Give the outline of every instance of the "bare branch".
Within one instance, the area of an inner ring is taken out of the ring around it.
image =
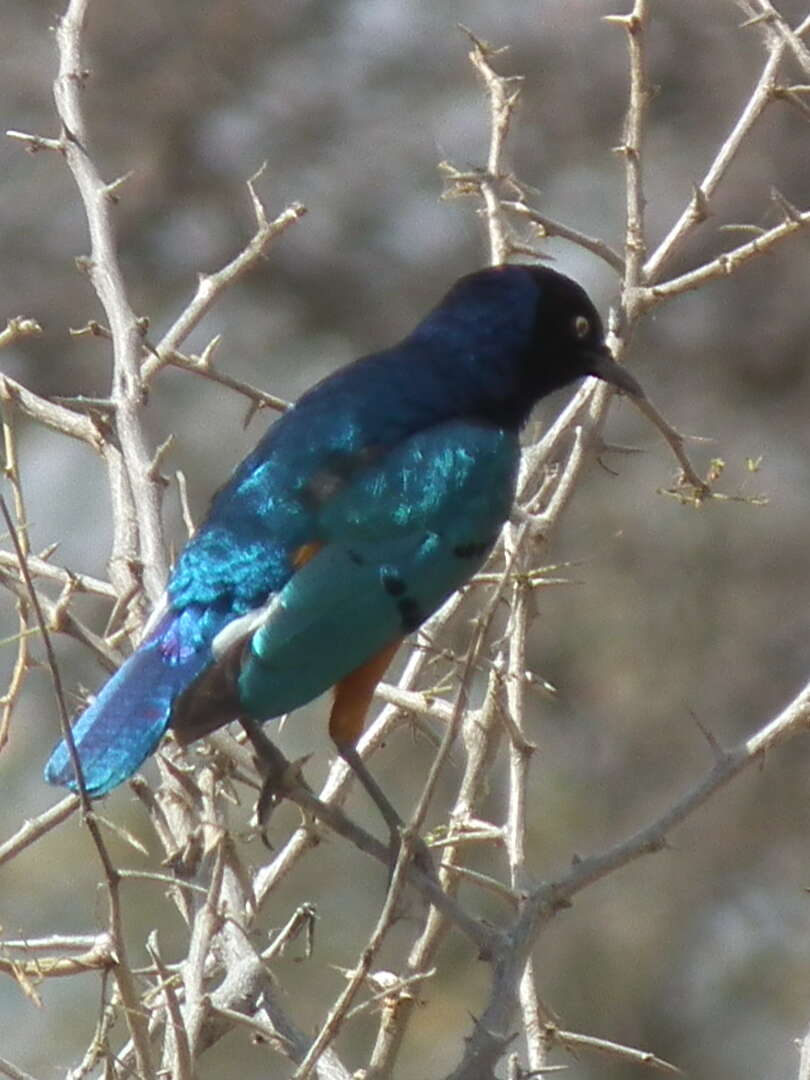
[[[540,239],[557,237],[567,240],[602,259],[620,275],[624,275],[625,265],[623,257],[603,240],[589,236],[571,227],[549,217],[528,206],[522,197],[516,200],[502,200],[500,205],[502,209],[516,214],[535,225]]]
[[[810,51],[801,40],[800,34],[806,31],[807,25],[807,20],[795,31],[791,29],[787,21],[769,0],[739,0],[739,6],[745,11],[752,14],[751,22],[764,22],[784,43],[790,50],[806,74],[810,76]]]
[[[0,399],[13,404],[24,414],[57,432],[83,441],[99,452],[102,448],[102,437],[97,427],[89,417],[58,405],[35,394],[7,375],[0,374]]]
[[[643,37],[647,15],[647,0],[635,0],[632,13],[626,16],[607,16],[609,21],[622,25],[627,33],[630,73],[630,96],[622,144],[616,149],[625,158],[626,201],[625,273],[623,283],[623,305],[631,322],[635,312],[635,294],[642,281],[642,272],[646,249],[645,220],[645,201],[642,176],[642,144],[647,94]]]
[[[142,385],[139,366],[143,340],[141,324],[130,307],[118,259],[114,229],[110,212],[112,204],[109,187],[101,178],[89,154],[88,141],[80,99],[87,75],[81,56],[81,39],[89,0],[72,0],[58,25],[56,36],[59,52],[59,72],[53,89],[56,107],[62,125],[65,157],[81,196],[90,233],[91,249],[87,269],[108,320],[113,341],[114,361],[112,399],[116,407],[115,422],[126,472],[126,490],[122,490],[120,475],[116,469],[110,479],[120,499],[131,502],[131,512],[117,517],[113,561],[119,567],[133,558],[129,521],[137,521],[144,585],[153,605],[159,600],[165,582],[167,563],[160,509],[160,486],[149,478],[149,453],[140,427],[139,414],[142,403]]]
[[[176,356],[182,344],[226,288],[230,287],[261,260],[270,244],[305,214],[306,208],[298,202],[293,203],[273,219],[268,221],[265,209],[255,189],[255,182],[261,174],[262,169],[247,183],[257,224],[256,232],[244,249],[222,269],[210,275],[201,275],[195,295],[188,305],[157,345],[154,354],[145,361],[142,371],[142,378],[146,384],[152,379],[159,368],[168,363],[176,364]],[[178,366],[188,366],[181,362]]]
[[[13,858],[72,815],[81,805],[79,797],[71,794],[33,820],[28,821],[18,830],[16,834],[0,846],[0,865]]]
[[[19,1069],[10,1062],[3,1058],[0,1058],[0,1074],[12,1080],[37,1080],[29,1074]]]
[[[792,235],[810,224],[810,210],[787,219],[748,242],[720,255],[695,269],[658,284],[653,285],[639,292],[639,304],[641,309],[650,309],[656,302],[668,299],[694,289],[710,281],[731,275],[752,259],[768,252]]]
[[[678,1075],[682,1074],[682,1070],[651,1053],[603,1039],[557,1029],[552,1024],[545,1027],[545,1036],[550,1043],[558,1043],[568,1049],[575,1050],[591,1050],[610,1059],[646,1066],[654,1070]]]

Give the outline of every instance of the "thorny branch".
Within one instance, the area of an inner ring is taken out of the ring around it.
[[[597,448],[613,392],[587,383],[523,460],[516,517],[477,588],[490,590],[464,658],[448,658],[441,639],[458,615],[464,596],[456,596],[423,627],[398,684],[379,687],[383,708],[361,742],[363,756],[378,752],[397,729],[412,723],[441,744],[406,833],[401,855],[376,925],[314,1040],[295,1024],[292,1005],[278,994],[265,964],[274,952],[256,945],[256,933],[271,898],[323,835],[321,822],[382,862],[386,848],[342,813],[350,781],[343,763],[335,763],[317,799],[301,780],[289,793],[305,811],[305,819],[275,854],[254,870],[247,865],[230,813],[236,790],[254,778],[247,749],[225,734],[212,738],[196,772],[171,745],[160,759],[161,782],[155,790],[138,778],[133,783],[162,848],[165,872],[139,875],[161,885],[189,929],[186,958],[169,965],[152,937],[141,995],[126,957],[122,891],[137,874],[115,868],[101,842],[92,808],[84,806],[85,817],[97,836],[111,900],[108,932],[91,940],[31,943],[0,966],[34,994],[37,980],[96,968],[113,970],[118,990],[98,1026],[105,1038],[115,1011],[123,1008],[132,1040],[118,1052],[112,1073],[166,1074],[191,1078],[199,1056],[233,1028],[244,1028],[297,1066],[296,1077],[349,1078],[333,1044],[354,1015],[359,994],[380,1005],[380,1023],[364,1076],[370,1080],[392,1075],[418,999],[414,989],[437,969],[439,946],[452,925],[461,928],[491,962],[490,993],[452,1077],[474,1080],[490,1075],[521,1029],[522,1041],[512,1059],[514,1075],[543,1071],[556,1045],[669,1071],[676,1068],[649,1052],[558,1027],[539,998],[531,954],[542,930],[580,891],[635,859],[663,848],[669,832],[769,749],[783,743],[810,724],[810,687],[736,750],[721,755],[702,781],[636,835],[574,865],[546,886],[534,887],[528,868],[528,787],[534,749],[527,735],[527,639],[533,616],[531,597],[538,542],[549,544]],[[91,157],[80,100],[89,79],[80,51],[88,0],[72,0],[57,32],[60,62],[55,94],[62,130],[59,140],[9,131],[31,148],[64,155],[85,205],[92,246],[86,267],[108,320],[115,366],[108,411],[83,411],[43,399],[8,377],[0,377],[7,476],[11,483],[17,551],[0,552],[0,580],[20,603],[19,653],[6,708],[16,702],[28,664],[30,634],[71,633],[112,665],[118,656],[108,641],[88,631],[68,608],[77,591],[130,600],[143,584],[152,603],[161,590],[166,566],[156,471],[140,425],[144,390],[167,364],[219,382],[259,406],[283,409],[286,403],[213,367],[214,340],[200,357],[184,356],[180,347],[221,294],[264,255],[269,244],[303,214],[296,202],[270,221],[251,181],[248,185],[256,222],[253,238],[225,268],[201,277],[194,297],[155,346],[129,303],[117,256],[110,195],[121,185],[104,183]],[[778,72],[787,53],[810,74],[810,54],[802,40],[810,19],[794,30],[768,0],[739,0],[739,5],[765,41],[766,59],[750,96],[708,168],[659,246],[650,251],[645,224],[643,160],[647,94],[645,36],[654,5],[636,0],[630,14],[609,17],[627,33],[630,77],[629,104],[620,150],[625,162],[626,224],[623,253],[531,205],[540,196],[504,167],[505,145],[518,100],[519,79],[499,75],[493,65],[501,53],[469,32],[472,61],[491,110],[487,162],[478,170],[442,166],[451,193],[480,199],[492,264],[537,251],[533,241],[556,235],[606,261],[622,280],[612,342],[621,356],[638,320],[667,299],[731,273],[809,224],[810,210],[797,210],[777,195],[784,222],[668,281],[661,276],[689,233],[707,219],[712,200],[752,130],[779,95]],[[110,586],[30,552],[14,429],[16,412],[95,449],[108,465],[115,528]],[[451,755],[461,754],[461,775],[446,827],[434,838],[443,893],[408,863],[409,841],[423,825],[439,776]],[[409,883],[433,905],[411,929],[400,964],[374,971]],[[0,863],[14,858],[70,816],[82,801],[71,795],[0,846]],[[502,822],[483,819],[483,798],[496,750],[505,741],[508,753],[508,800]],[[505,900],[502,926],[488,928],[457,903],[460,882],[475,883]],[[683,439],[646,401],[642,408],[667,439],[697,499],[707,488],[684,452]],[[485,845],[504,850],[508,871],[504,880],[471,871],[464,861],[471,847]],[[0,347],[39,332],[33,320],[12,319],[0,334]],[[449,674],[453,695],[437,684],[437,670]],[[42,591],[55,585],[64,593],[54,602]],[[8,1062],[0,1062],[6,1076],[24,1075]],[[480,705],[473,705],[473,680],[482,686]],[[514,232],[512,220],[531,231],[529,240]],[[88,1063],[102,1059],[97,1048],[85,1056]]]

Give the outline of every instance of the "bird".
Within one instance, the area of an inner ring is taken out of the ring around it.
[[[460,278],[432,311],[398,344],[355,360],[321,380],[277,419],[212,500],[208,515],[182,550],[140,644],[75,721],[72,732],[87,795],[99,799],[134,774],[170,728],[184,746],[237,719],[255,724],[287,714],[333,688],[329,733],[340,756],[351,766],[393,830],[399,819],[355,750],[376,687],[401,643],[477,572],[486,560],[512,510],[520,452],[520,433],[537,401],[585,376],[596,376],[636,399],[645,397],[638,381],[612,358],[597,310],[580,284],[545,265],[509,264],[477,271]],[[71,754],[62,739],[45,766],[46,781],[78,790]]]

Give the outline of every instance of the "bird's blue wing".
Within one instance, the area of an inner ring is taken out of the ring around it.
[[[237,694],[244,709],[257,718],[277,716],[311,700],[417,627],[482,564],[500,530],[512,503],[519,448],[515,435],[493,427],[463,422],[441,424],[402,442],[325,503],[319,517],[322,546],[263,610],[245,623],[250,643],[242,655]]]

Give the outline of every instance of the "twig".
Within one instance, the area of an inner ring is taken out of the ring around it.
[[[26,525],[27,517],[20,473],[15,430],[7,403],[0,398],[0,420],[2,424],[4,451],[3,472],[11,487],[20,548],[26,561],[30,555],[30,545]],[[26,596],[17,596],[18,625],[19,629],[17,652],[11,678],[6,692],[0,698],[2,713],[0,720],[0,751],[6,744],[14,709],[21,693],[30,663],[28,635],[30,631],[29,622],[29,605]]]
[[[469,58],[482,81],[488,98],[490,113],[490,140],[486,168],[476,171],[472,186],[479,192],[484,204],[484,212],[490,249],[489,263],[496,266],[505,263],[515,247],[503,215],[499,190],[501,180],[505,178],[502,160],[504,146],[520,96],[521,77],[507,77],[497,74],[490,63],[491,58],[504,51],[493,47],[462,26],[472,45]],[[463,183],[459,185],[462,176],[450,168],[447,171],[450,180],[457,185],[459,193],[464,193]]]
[[[55,805],[32,820],[28,821],[8,840],[0,846],[0,865],[10,860],[68,818],[80,807],[81,802],[78,796],[71,794]]]
[[[42,578],[56,582],[64,586],[71,586],[75,591],[115,599],[117,590],[110,583],[86,574],[78,573],[65,567],[56,565],[42,558],[28,554],[26,561],[32,579]],[[10,567],[18,565],[16,556],[9,552],[0,550],[0,566]]]
[[[540,238],[550,238],[557,237],[567,240],[602,259],[620,275],[625,275],[625,262],[622,255],[601,239],[590,236],[572,227],[562,223],[530,207],[522,196],[517,200],[501,200],[501,208],[517,215],[531,222],[536,228]]]
[[[41,593],[36,594],[47,625],[50,630],[68,635],[89,648],[103,667],[110,672],[114,672],[120,665],[120,656],[116,651],[108,646],[104,640],[90,630],[58,602],[54,603],[49,600]],[[30,595],[27,583],[0,565],[0,585],[21,600],[26,600]],[[7,553],[3,553],[2,563],[6,561]],[[69,583],[65,587],[71,589]]]
[[[103,444],[101,433],[94,422],[87,416],[47,400],[37,395],[9,376],[0,374],[0,400],[7,401],[15,405],[23,414],[57,432],[84,442],[96,450],[101,451]]]
[[[807,1032],[802,1039],[797,1041],[800,1057],[798,1074],[797,1075],[797,1080],[810,1080],[810,1032]]]
[[[120,511],[115,516],[111,572],[132,582],[132,560],[141,561],[144,587],[153,605],[157,603],[165,582],[167,563],[160,509],[160,484],[149,479],[149,454],[140,425],[139,413],[143,400],[139,364],[143,341],[142,326],[129,304],[119,264],[111,212],[110,188],[101,178],[90,155],[80,97],[87,77],[81,54],[82,36],[89,0],[71,0],[55,31],[59,54],[59,70],[54,86],[54,99],[61,124],[65,157],[83,201],[92,246],[86,267],[107,318],[113,342],[114,369],[111,399],[115,405],[115,427],[120,445],[124,473],[115,457],[107,457],[114,503]],[[137,550],[133,549],[132,522],[137,522]]]
[[[810,682],[781,713],[717,762],[705,777],[657,819],[632,836],[600,854],[580,860],[564,875],[555,882],[540,887],[529,896],[511,936],[509,948],[501,954],[495,972],[489,1000],[468,1042],[463,1062],[451,1076],[456,1080],[477,1075],[469,1070],[498,1058],[514,1007],[516,982],[543,926],[561,910],[569,907],[575,895],[591,884],[640,857],[663,850],[668,834],[740,773],[761,759],[763,755],[805,730],[810,724]]]
[[[806,211],[789,218],[746,243],[720,255],[695,269],[640,291],[638,295],[639,310],[647,310],[657,302],[675,297],[711,281],[734,274],[743,265],[755,257],[763,255],[787,238],[810,224],[810,211]]]
[[[351,1008],[353,1001],[369,974],[372,965],[394,920],[395,914],[407,881],[407,870],[412,854],[411,845],[406,834],[401,844],[384,905],[376,924],[362,953],[343,990],[331,1009],[321,1029],[294,1075],[292,1080],[308,1080],[317,1061],[323,1052],[334,1040]]]
[[[249,180],[247,185],[257,225],[254,235],[244,249],[228,264],[213,274],[200,276],[195,295],[181,314],[157,345],[154,354],[143,363],[142,378],[147,384],[161,366],[172,363],[182,344],[226,288],[232,285],[259,261],[272,241],[285,231],[305,214],[306,208],[297,201],[291,204],[272,220],[268,220],[265,209],[255,189],[255,183],[263,171],[263,167]]]
[[[275,411],[284,412],[290,407],[290,403],[276,396],[217,370],[211,364],[208,351],[203,358],[188,357],[175,351],[167,356],[165,364],[197,375],[226,387],[246,397],[258,408],[269,408]]]
[[[137,1049],[138,1060],[146,1076],[150,1075],[151,1060],[146,1023],[137,1006],[137,999],[130,971],[127,965],[117,874],[92,811],[87,793],[80,761],[70,727],[60,674],[39,600],[28,572],[24,553],[4,498],[0,494],[0,511],[6,523],[19,563],[19,568],[28,591],[33,611],[42,636],[54,689],[63,734],[77,781],[84,822],[92,839],[105,874],[110,902],[109,930],[115,964],[114,973],[127,1013],[128,1025]]]
[[[684,450],[684,436],[677,432],[665,419],[647,397],[632,399],[633,404],[642,414],[650,420],[659,431],[672,450],[682,469],[684,481],[692,486],[695,492],[695,497],[699,500],[709,494],[709,485],[697,475]]]
[[[119,963],[109,935],[102,935],[88,951],[74,956],[62,957],[38,957],[32,960],[10,959],[0,955],[0,971],[19,979],[25,978],[37,981],[48,978],[60,978],[81,975],[92,970],[111,970]]]
[[[622,295],[623,308],[632,323],[636,313],[636,291],[642,283],[642,272],[646,249],[645,222],[645,200],[643,190],[641,156],[647,94],[643,40],[647,10],[647,0],[635,0],[632,12],[625,16],[606,16],[607,21],[622,25],[627,34],[630,74],[630,87],[629,102],[622,143],[617,149],[625,159],[626,213],[624,272]]]
[[[177,1080],[194,1080],[195,1072],[189,1046],[189,1040],[183,1017],[177,997],[176,980],[168,971],[160,955],[157,936],[157,932],[153,931],[147,939],[146,947],[154,964],[159,978],[168,1018],[167,1030],[170,1034],[167,1047],[166,1066],[171,1070],[170,1075]]]
[[[646,1066],[652,1069],[678,1075],[682,1074],[682,1070],[648,1051],[643,1051],[607,1040],[577,1033],[558,1029],[552,1025],[546,1025],[544,1035],[550,1043],[558,1043],[568,1049],[578,1050],[583,1049],[595,1051],[609,1058],[634,1064]]]
[[[806,74],[810,76],[810,51],[801,40],[800,34],[807,29],[807,19],[796,31],[792,30],[785,19],[769,0],[753,0],[753,4],[745,0],[739,0],[739,5],[743,10],[751,13],[758,11],[759,17],[756,21],[764,21],[784,43],[790,50]]]
[[[37,1080],[30,1074],[19,1069],[10,1062],[4,1058],[0,1058],[0,1074],[12,1080]]]
[[[748,101],[742,110],[731,131],[720,147],[704,177],[695,188],[691,200],[678,219],[647,261],[643,269],[643,282],[654,283],[658,280],[665,265],[692,229],[707,218],[711,199],[725,176],[755,124],[773,98],[776,72],[782,60],[784,45],[772,49]]]

